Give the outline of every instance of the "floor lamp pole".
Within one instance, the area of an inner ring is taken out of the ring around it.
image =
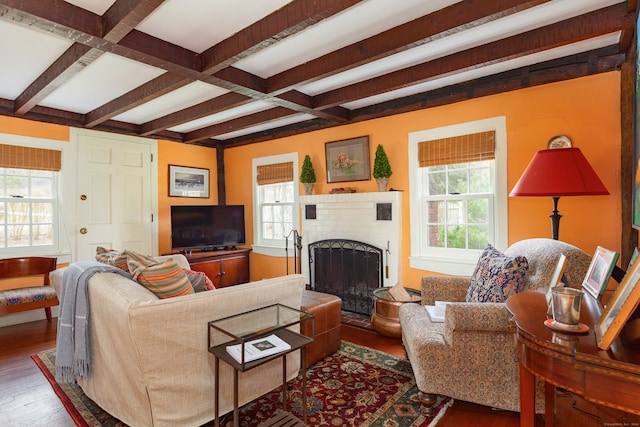
[[[553,213],[549,217],[552,223],[552,237],[554,240],[558,240],[560,219],[563,216],[559,214],[557,206],[558,206],[559,196],[552,196],[554,206]]]

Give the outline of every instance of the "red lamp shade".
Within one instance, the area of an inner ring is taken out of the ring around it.
[[[606,195],[610,194],[587,160],[578,148],[559,148],[538,151],[512,190],[509,196],[550,196],[554,197],[588,195]]]

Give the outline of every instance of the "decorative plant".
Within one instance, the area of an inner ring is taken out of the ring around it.
[[[312,164],[311,160],[309,155],[305,155],[302,166],[300,178],[300,182],[304,184],[305,183],[316,183],[316,176]]]
[[[392,174],[391,166],[390,166],[388,158],[384,149],[382,145],[378,144],[375,155],[373,171],[373,177],[377,179],[380,178],[389,178]]]

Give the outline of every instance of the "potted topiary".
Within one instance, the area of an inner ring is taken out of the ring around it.
[[[382,145],[378,144],[375,155],[373,171],[373,176],[376,180],[378,184],[379,191],[387,191],[388,180],[392,173],[391,167],[387,156],[385,151]]]
[[[313,185],[316,181],[316,178],[312,163],[309,155],[305,155],[302,166],[300,178],[300,182],[303,183],[306,195],[311,195],[313,190]]]

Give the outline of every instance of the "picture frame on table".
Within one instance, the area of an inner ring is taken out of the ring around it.
[[[556,269],[555,269],[546,294],[547,305],[551,305],[552,295],[552,289],[558,286],[562,286],[563,284],[561,280],[567,263],[567,259],[564,254],[560,254],[560,256],[556,265]]]
[[[587,292],[598,301],[600,299],[605,290],[616,263],[619,255],[618,253],[599,246],[598,246],[593,256],[582,285],[583,289]]]
[[[608,302],[598,322],[594,325],[598,348],[606,351],[619,334],[627,321],[636,309],[640,300],[640,259],[636,259],[631,266],[618,286],[616,290]]]
[[[176,197],[209,198],[210,191],[209,188],[209,169],[197,168],[174,165],[169,165],[169,196]]]
[[[355,138],[325,143],[326,170],[327,176],[327,183],[345,182],[349,181],[370,180],[370,163],[369,140],[369,136],[363,136]]]

